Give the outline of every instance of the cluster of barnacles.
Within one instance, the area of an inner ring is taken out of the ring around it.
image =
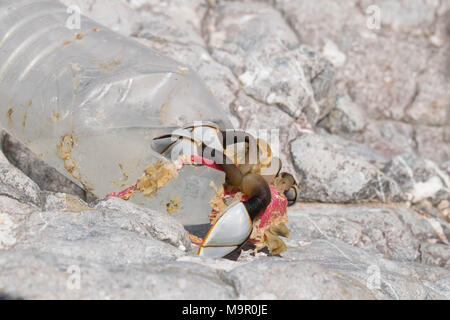
[[[212,257],[223,257],[237,250],[248,241],[254,244],[256,252],[267,246],[270,254],[278,254],[288,249],[280,237],[289,237],[289,230],[286,225],[287,221],[287,206],[295,203],[297,196],[296,181],[290,173],[281,173],[281,160],[273,156],[270,146],[263,139],[256,139],[247,132],[240,130],[221,130],[215,123],[201,122],[195,124],[187,125],[169,134],[154,138],[152,148],[171,161],[159,161],[148,166],[135,185],[117,194],[111,194],[127,199],[134,193],[139,192],[147,196],[152,196],[174,178],[184,165],[201,165],[224,171],[226,180],[221,187],[214,186],[216,193],[209,203],[212,209],[209,215],[210,227],[206,236],[201,238],[189,233],[190,240],[199,246],[198,255]],[[252,142],[256,147],[256,161],[250,162]]]

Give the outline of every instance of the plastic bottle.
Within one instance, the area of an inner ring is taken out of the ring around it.
[[[147,165],[162,157],[151,148],[152,137],[170,132],[186,123],[199,120],[206,120],[214,122],[224,129],[232,127],[224,110],[211,95],[195,72],[173,60],[157,54],[150,49],[132,40],[122,36],[81,15],[80,29],[72,29],[67,26],[69,15],[66,7],[55,1],[0,0],[0,123],[6,131],[28,146],[35,154],[76,183],[100,198],[134,184],[144,171]],[[210,211],[208,201],[215,192],[209,186],[211,181],[218,185],[224,181],[223,173],[207,168],[198,169],[186,167],[178,178],[151,199],[139,197],[130,200],[157,209],[164,209],[168,201],[179,195],[181,199],[180,210],[175,214],[186,224],[206,223],[204,216],[192,219],[192,211]]]

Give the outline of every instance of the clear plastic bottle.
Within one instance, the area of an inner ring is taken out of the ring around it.
[[[69,29],[66,24],[70,16],[66,7],[56,1],[0,0],[0,123],[6,131],[25,144],[42,159],[79,185],[101,198],[135,183],[148,164],[160,159],[160,155],[151,149],[152,137],[170,132],[186,123],[205,119],[214,122],[224,129],[232,127],[225,111],[211,95],[195,72],[173,60],[157,54],[150,49],[116,33],[81,15],[80,29]],[[182,216],[194,210],[209,210],[208,203],[214,192],[209,186],[211,181],[221,183],[224,178],[222,173],[208,168],[203,169],[185,168],[178,178],[170,183],[158,196],[148,200],[137,197],[135,201],[162,210],[168,200],[176,196],[181,196],[182,203],[177,214],[186,224],[206,222],[204,218],[183,220]]]

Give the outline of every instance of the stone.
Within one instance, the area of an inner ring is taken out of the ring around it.
[[[109,198],[98,203],[95,209],[100,210],[104,215],[108,216],[123,229],[135,232],[141,235],[145,236],[149,235],[159,240],[170,244],[183,251],[188,250],[191,243],[183,226],[177,220],[166,213],[162,213],[146,208],[139,206],[118,198]]]
[[[152,228],[142,222],[146,216],[140,218],[141,224],[132,214],[128,216],[118,212],[104,212],[96,210],[87,210],[79,212],[66,212],[60,211],[38,212],[30,216],[25,223],[24,230],[21,241],[16,244],[15,249],[32,249],[56,255],[65,256],[82,261],[88,260],[103,264],[118,265],[134,263],[148,263],[173,260],[184,253],[168,243],[160,242],[142,228]]]
[[[386,259],[369,251],[354,247],[337,240],[329,240],[314,240],[291,249],[284,254],[283,259],[299,263],[316,263],[330,272],[342,274],[365,287],[369,294],[378,299],[398,300],[411,299],[419,300],[428,299],[450,299],[450,281],[448,277],[449,273],[447,269],[422,264],[414,262],[400,262]]]
[[[222,279],[233,284],[239,294],[239,299],[271,300],[276,299],[373,299],[374,297],[364,285],[352,279],[322,267],[315,263],[306,261],[285,261],[275,258],[262,258],[238,267],[229,272],[222,275]]]
[[[444,173],[445,171],[450,177],[450,160],[444,163],[440,166],[443,171],[444,169]]]
[[[449,118],[450,112],[450,58],[447,56],[450,49],[450,40],[448,45],[441,50],[432,50],[426,70],[417,78],[417,89],[416,96],[411,104],[405,111],[405,116],[408,122],[431,126],[450,126]]]
[[[422,41],[414,39],[407,39],[390,36],[383,37],[382,33],[388,28],[377,30],[376,26],[369,26],[370,19],[366,11],[367,7],[355,1],[347,1],[343,3],[337,3],[331,0],[322,0],[311,3],[305,2],[299,3],[282,0],[276,2],[276,6],[283,14],[303,42],[321,50],[325,49],[330,40],[346,57],[345,63],[336,70],[336,77],[340,83],[338,87],[346,90],[357,104],[366,107],[368,115],[377,119],[381,117],[396,120],[402,119],[405,115],[404,111],[416,95],[416,82],[414,78],[420,74],[425,68],[428,57],[426,46]],[[409,54],[414,51],[414,55]]]
[[[391,158],[397,155],[408,153],[415,153],[414,129],[412,125],[396,121],[386,120],[375,121],[371,120],[367,125],[362,132],[357,133],[347,138],[356,142],[367,146],[382,155],[388,158]]]
[[[306,46],[301,46],[298,42],[296,35],[285,22],[279,12],[266,3],[248,2],[241,3],[231,2],[226,2],[212,7],[207,15],[205,30],[212,57],[221,64],[228,66],[239,80],[242,87],[246,94],[266,104],[278,106],[294,118],[304,116],[312,126],[329,112],[334,105],[334,88],[333,84],[334,72],[331,64],[318,53]]]
[[[420,247],[421,255],[421,261],[427,264],[440,266],[449,269],[450,267],[450,246],[447,244],[439,244],[425,243]]]
[[[450,143],[446,140],[445,135],[445,129],[441,127],[431,127],[422,125],[416,127],[415,133],[417,144],[417,148],[418,154],[424,158],[429,159],[434,161],[438,164],[449,161],[450,157]]]
[[[24,203],[30,203],[41,208],[42,204],[41,191],[38,185],[22,172],[11,164],[9,162],[2,152],[0,152],[0,195],[6,196]]]
[[[44,211],[55,211],[76,212],[80,212],[92,209],[87,203],[77,197],[70,194],[58,193],[49,193],[46,197],[44,207]]]
[[[335,108],[328,114],[326,118],[320,122],[320,126],[325,127],[330,133],[342,135],[359,132],[363,130],[367,124],[367,120],[365,115],[362,109],[357,105],[351,101],[350,97],[346,96],[340,96],[337,100]]]
[[[368,161],[361,154],[349,153],[342,141],[332,136],[313,134],[304,134],[291,144],[291,153],[297,173],[300,177],[300,199],[308,201],[333,202],[357,202],[375,200],[386,202],[403,200],[404,196],[396,183]]]
[[[416,203],[426,199],[439,199],[450,198],[450,194],[449,190],[450,186],[450,177],[443,171],[433,161],[421,158],[414,154],[405,154],[394,157],[386,166],[383,170],[385,174],[394,179],[403,191],[412,202],[412,203]]]
[[[291,231],[291,237],[287,241],[288,247],[291,242],[306,242],[315,239],[322,239],[329,240],[336,239],[353,246],[373,249],[381,253],[388,259],[394,259],[404,261],[414,261],[420,257],[419,247],[422,242],[440,240],[440,236],[436,231],[430,218],[423,217],[407,207],[399,206],[351,205],[313,204],[297,204],[288,211],[289,222],[288,226]]]
[[[0,249],[11,249],[17,242],[21,240],[23,233],[23,222],[33,213],[41,209],[33,205],[22,203],[17,200],[7,196],[0,196]]]
[[[4,295],[18,299],[134,299],[213,299],[233,299],[235,295],[232,287],[222,282],[215,270],[196,264],[184,262],[176,262],[161,264],[131,264],[125,265],[103,264],[75,259],[63,255],[47,253],[28,249],[5,253],[0,251],[0,267],[3,271],[0,275],[0,292]]]

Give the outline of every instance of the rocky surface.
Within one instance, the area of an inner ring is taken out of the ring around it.
[[[117,199],[98,201],[42,162],[9,135],[3,134],[0,158],[0,298],[54,299],[450,299],[450,88],[450,0],[352,0],[346,1],[326,0],[310,1],[264,0],[223,1],[215,0],[124,0],[111,2],[104,0],[61,0],[68,5],[78,5],[83,13],[122,34],[131,37],[156,51],[185,63],[198,73],[229,114],[235,125],[248,130],[274,130],[279,133],[279,154],[285,170],[295,174],[299,183],[301,201],[288,211],[291,236],[286,242],[288,250],[277,257],[243,250],[237,261],[199,258],[181,225],[170,216]]]
[[[291,143],[291,153],[294,161],[294,165],[300,180],[300,199],[310,201],[333,202],[344,202],[376,200],[386,202],[401,201],[404,197],[397,183],[380,171],[377,166],[370,163],[370,158],[376,155],[370,150],[356,144],[349,143],[335,136],[312,134],[304,134]]]

